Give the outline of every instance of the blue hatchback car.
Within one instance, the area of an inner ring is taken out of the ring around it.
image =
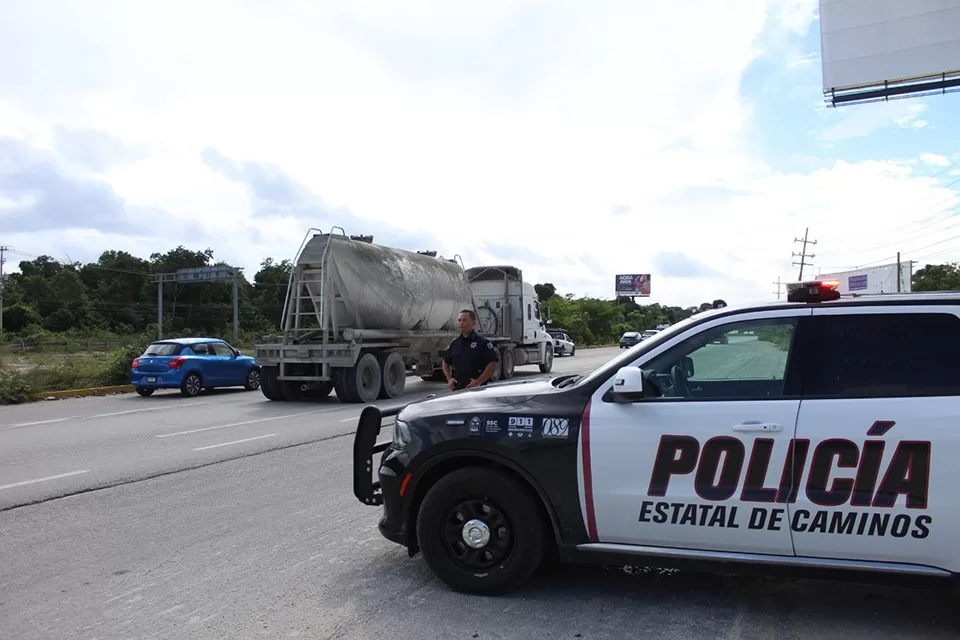
[[[255,390],[260,388],[260,371],[253,357],[243,355],[225,341],[213,338],[179,338],[152,342],[143,353],[132,361],[131,383],[141,396],[150,396],[157,389],[180,389],[182,394],[189,397],[197,396],[204,389],[241,386],[248,390]]]

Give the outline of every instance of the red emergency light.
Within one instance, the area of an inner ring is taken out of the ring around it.
[[[787,284],[787,301],[805,303],[830,301],[839,299],[841,296],[838,290],[840,283],[838,280],[815,280]]]

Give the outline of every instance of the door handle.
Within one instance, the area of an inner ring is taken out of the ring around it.
[[[780,425],[772,423],[749,422],[748,422],[732,426],[732,430],[738,432],[778,432],[782,431],[782,427]]]

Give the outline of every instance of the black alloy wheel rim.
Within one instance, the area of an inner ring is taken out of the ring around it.
[[[489,500],[472,499],[461,502],[450,510],[442,525],[442,539],[448,555],[454,563],[470,571],[478,571],[487,570],[505,562],[511,555],[514,545],[511,523],[505,514]]]

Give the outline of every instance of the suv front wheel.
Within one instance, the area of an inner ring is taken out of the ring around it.
[[[515,589],[527,580],[539,567],[544,556],[546,524],[541,514],[541,505],[529,489],[502,471],[476,467],[467,467],[449,473],[429,489],[419,510],[417,521],[418,545],[430,569],[454,591],[473,594],[498,595]]]

